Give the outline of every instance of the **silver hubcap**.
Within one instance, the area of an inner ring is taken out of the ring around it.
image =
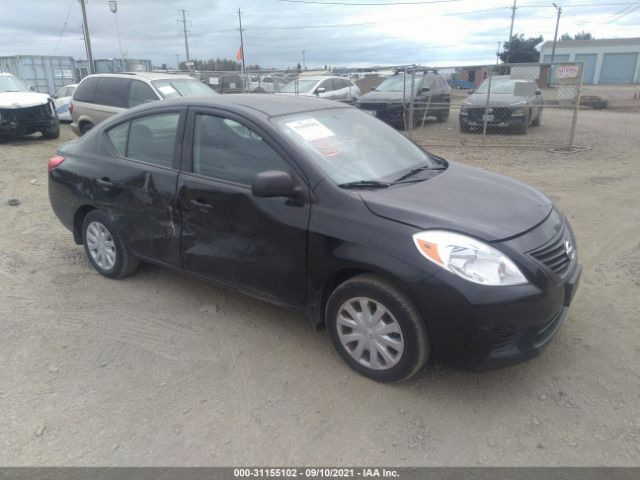
[[[396,365],[402,357],[404,349],[404,341],[400,326],[389,310],[377,301],[364,297],[355,297],[344,302],[338,311],[337,330],[340,341],[348,353],[359,363],[369,368],[377,370],[386,370]]]
[[[110,233],[104,225],[97,221],[93,221],[89,225],[86,232],[88,250],[94,262],[101,268],[105,270],[110,270],[114,267],[116,260],[116,251],[114,241]]]

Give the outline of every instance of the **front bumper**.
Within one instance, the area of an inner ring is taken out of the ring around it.
[[[546,239],[544,255],[553,254],[568,239],[575,247],[575,240],[567,221],[555,211],[546,221],[523,236],[501,243],[501,250],[511,258],[520,260],[519,265],[530,282],[524,285],[504,287],[484,287],[450,275],[440,285],[432,276],[407,286],[407,292],[418,307],[426,322],[435,361],[453,365],[467,369],[480,370],[514,364],[536,356],[547,347],[564,322],[580,281],[582,269],[574,253],[564,262],[556,257],[552,258],[554,270],[539,260],[541,239]]]
[[[0,136],[14,137],[18,137],[45,130],[52,130],[58,127],[59,121],[55,114],[51,101],[47,104],[30,107],[7,109],[0,109]]]
[[[489,108],[486,114],[484,108],[470,108],[460,112],[459,117],[460,126],[467,128],[479,128],[483,127],[485,123],[484,119],[487,114],[487,126],[493,128],[512,128],[522,126],[526,121],[525,115],[521,113],[515,113],[516,108]]]

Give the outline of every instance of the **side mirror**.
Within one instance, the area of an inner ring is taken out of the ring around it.
[[[34,92],[36,91],[36,87],[33,85],[29,85],[29,87],[28,87],[30,91]]]
[[[290,196],[294,193],[295,187],[294,182],[290,174],[286,172],[277,170],[269,170],[257,174],[252,184],[252,192],[255,197],[283,197]]]
[[[468,90],[467,94],[468,93],[470,95],[474,94],[475,92],[475,90]]]
[[[322,87],[320,87],[316,89],[315,93],[317,94],[321,94],[326,92],[326,88]]]
[[[540,90],[536,90],[535,93],[535,95],[541,95],[542,93],[542,91]]]
[[[420,89],[420,93],[428,93],[430,90],[430,88],[428,87],[424,87]]]

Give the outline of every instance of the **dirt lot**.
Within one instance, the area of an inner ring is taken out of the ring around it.
[[[546,352],[533,361],[510,368],[476,374],[439,367],[429,368],[408,384],[379,385],[352,373],[333,351],[325,332],[314,333],[301,318],[278,308],[156,267],[145,266],[134,276],[121,281],[106,280],[89,267],[83,253],[53,215],[47,199],[46,161],[60,142],[35,139],[0,144],[0,283],[2,287],[0,310],[0,465],[208,465],[243,464],[549,465],[640,465],[640,456],[640,192],[639,114],[587,111],[581,113],[578,143],[594,145],[591,151],[568,155],[551,154],[543,149],[435,147],[434,151],[447,157],[516,177],[547,192],[568,215],[576,232],[584,275],[568,320]],[[22,202],[17,208],[6,205],[6,198],[16,195]],[[66,126],[59,141],[74,138]]]

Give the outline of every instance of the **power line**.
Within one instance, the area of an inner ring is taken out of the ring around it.
[[[53,53],[54,57],[57,52],[59,45],[61,39],[66,29],[68,22],[74,3],[75,0],[71,0],[71,1],[65,20],[61,31],[56,43]]]
[[[310,0],[275,0],[278,1],[292,3],[324,5],[356,6],[385,6],[408,5],[436,4],[443,3],[451,3],[465,1],[463,0],[428,0],[412,2],[382,2],[360,3],[337,2],[333,2]]]

